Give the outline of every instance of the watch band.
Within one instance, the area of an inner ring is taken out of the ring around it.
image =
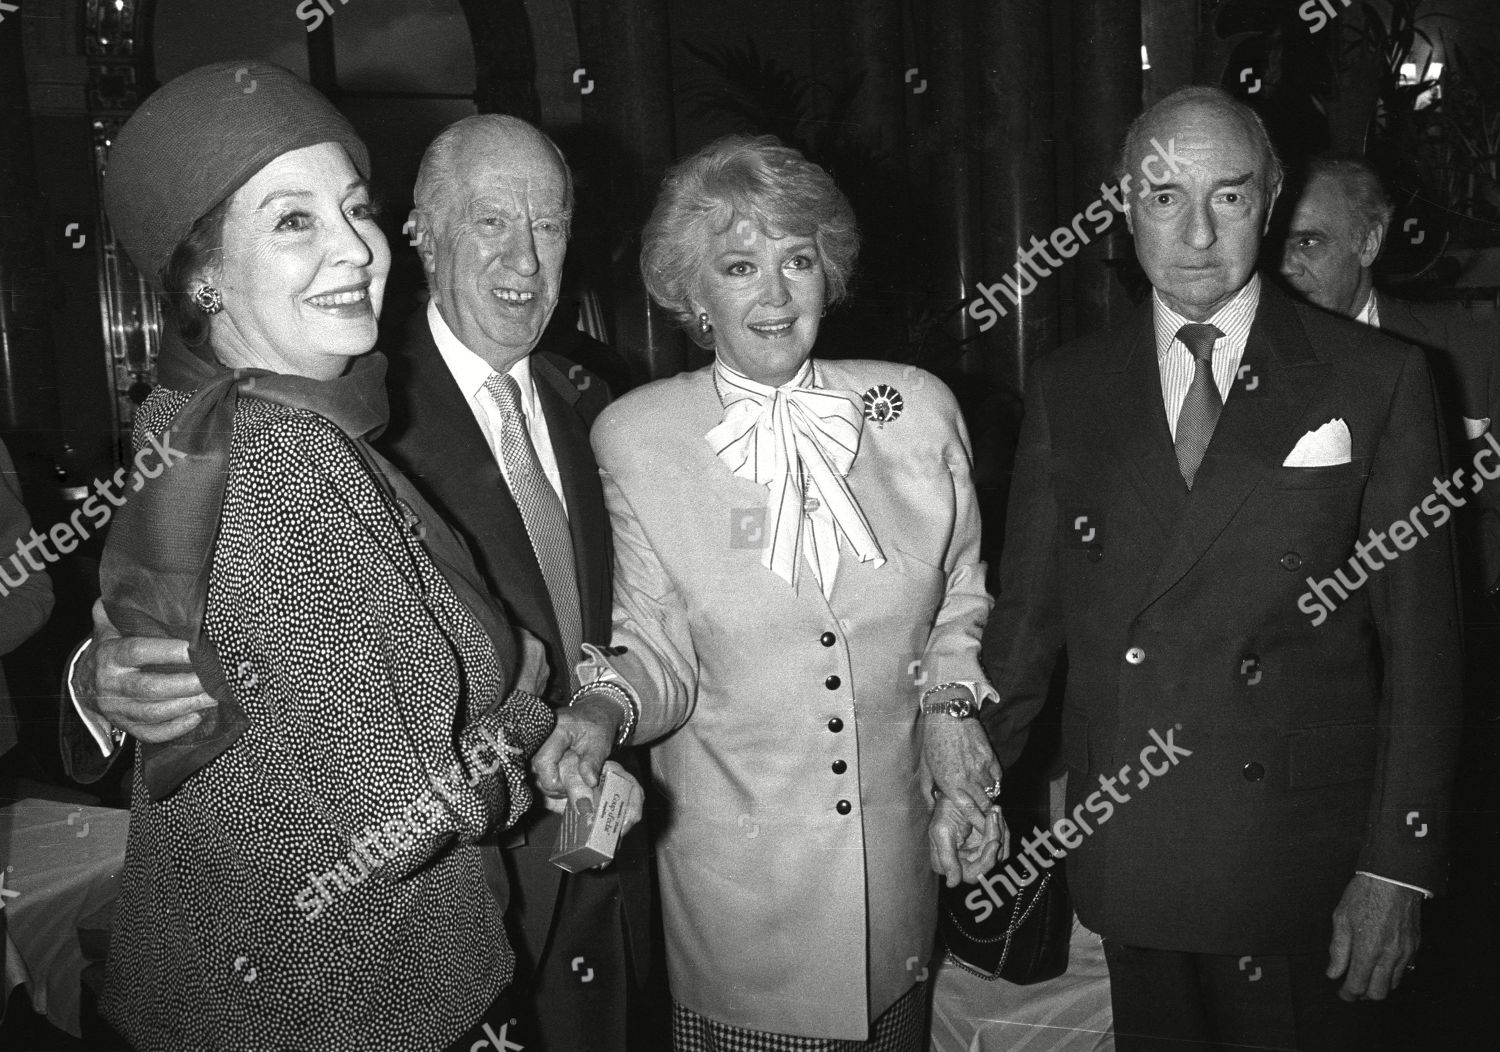
[[[922,714],[931,714],[939,712],[946,712],[956,718],[966,718],[978,711],[978,704],[972,693],[966,684],[958,682],[947,682],[928,689],[922,696],[919,706]],[[953,699],[934,699],[934,694],[955,689],[961,691],[962,697]],[[954,707],[962,707],[965,711],[955,712]]]

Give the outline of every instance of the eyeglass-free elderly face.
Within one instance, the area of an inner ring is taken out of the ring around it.
[[[1126,214],[1141,265],[1168,307],[1193,321],[1206,321],[1247,283],[1253,272],[1279,186],[1270,185],[1271,160],[1254,138],[1246,118],[1215,102],[1194,100],[1164,110],[1138,138],[1144,143],[1154,139],[1169,144],[1175,162],[1161,179],[1152,178],[1140,196],[1131,195]],[[1140,158],[1131,158],[1132,171]]]
[[[1380,252],[1383,229],[1363,223],[1339,179],[1325,175],[1314,178],[1297,202],[1281,258],[1281,273],[1299,293],[1321,308],[1353,317],[1363,308],[1372,284],[1369,269]]]
[[[322,379],[340,376],[351,359],[372,350],[391,259],[388,244],[375,221],[368,188],[342,146],[327,142],[292,151],[273,159],[232,195],[224,219],[221,250],[198,278],[221,291],[225,308],[211,321],[211,342],[220,361],[233,367],[252,367]]]
[[[826,299],[826,282],[822,259],[815,239],[809,235],[771,236],[749,220],[740,219],[712,238],[692,301],[693,310],[707,315],[716,354],[729,366],[753,380],[775,387],[791,379],[812,353]]]

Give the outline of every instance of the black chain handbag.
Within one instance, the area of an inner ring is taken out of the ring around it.
[[[998,906],[986,898],[979,905],[992,907],[982,920],[977,918],[983,911],[965,902],[977,891],[985,896],[984,886],[963,884],[940,888],[940,925],[949,961],[989,981],[1003,979],[1017,985],[1030,985],[1058,977],[1067,970],[1073,915],[1062,859],[1053,866]],[[1010,859],[998,863],[987,876],[994,882]],[[1011,885],[1017,884],[1012,873],[1004,876]]]

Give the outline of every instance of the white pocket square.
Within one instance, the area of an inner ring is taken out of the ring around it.
[[[1464,417],[1463,421],[1466,437],[1471,440],[1481,437],[1490,427],[1491,419],[1487,417],[1478,419]]]
[[[1351,461],[1351,442],[1349,430],[1342,418],[1335,418],[1316,429],[1304,434],[1283,462],[1282,467],[1305,468],[1322,467],[1346,464]]]

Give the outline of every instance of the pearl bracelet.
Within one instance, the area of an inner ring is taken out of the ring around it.
[[[623,712],[623,721],[615,742],[618,747],[624,745],[634,731],[639,714],[637,705],[632,695],[619,684],[604,680],[597,680],[579,687],[570,700],[569,707],[576,705],[579,701],[592,694],[602,695],[619,704]]]

